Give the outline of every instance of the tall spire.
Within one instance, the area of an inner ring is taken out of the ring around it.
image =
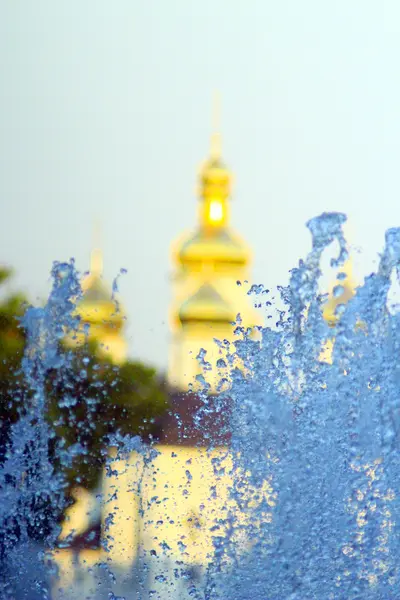
[[[213,104],[212,115],[212,123],[211,146],[211,159],[219,159],[221,156],[221,144],[220,121],[221,105],[220,100],[220,96],[218,92],[214,92]]]
[[[100,244],[101,231],[100,224],[99,220],[96,220],[93,227],[93,244],[91,253],[90,266],[90,275],[100,277],[103,271],[103,259],[102,250],[100,249],[101,243]]]
[[[221,139],[219,131],[220,125],[220,111],[219,96],[216,92],[214,95],[212,129],[210,156],[205,162],[200,173],[200,178],[199,195],[201,200],[200,213],[200,226],[209,230],[225,227],[229,224],[229,211],[228,200],[230,192],[230,188],[231,178],[228,170],[221,159]]]

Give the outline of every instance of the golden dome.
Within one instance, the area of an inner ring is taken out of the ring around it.
[[[219,265],[245,266],[249,262],[250,254],[246,244],[229,227],[229,219],[230,213],[229,200],[231,176],[221,157],[221,142],[219,134],[215,133],[212,135],[210,156],[204,165],[200,173],[200,199],[199,226],[197,230],[179,242],[176,252],[176,259],[180,265],[189,267],[214,262],[217,269]]]
[[[82,282],[83,296],[77,305],[77,311],[83,322],[91,324],[109,324],[118,327],[122,327],[124,316],[119,305],[112,297],[112,292],[99,276],[93,276],[89,275],[86,281]]]
[[[195,323],[224,323],[228,324],[235,322],[236,314],[229,304],[225,302],[212,285],[204,283],[197,292],[182,304],[178,316],[182,324]]]
[[[231,191],[231,175],[227,167],[221,157],[221,138],[219,133],[213,133],[211,140],[211,144],[210,157],[204,163],[200,171],[200,175],[199,179],[200,187],[199,194],[201,198],[206,199],[213,197],[218,197],[225,200],[229,195]]]
[[[219,156],[212,155],[210,159],[206,161],[201,170],[200,175],[200,187],[199,194],[202,198],[206,199],[210,197],[218,197],[224,199],[228,197],[231,191],[231,176],[229,171]]]
[[[238,236],[228,229],[217,229],[213,231],[205,231],[201,229],[190,236],[181,246],[177,256],[178,262],[185,266],[195,263],[205,262],[228,263],[236,265],[246,265],[249,260],[249,251],[245,244]]]
[[[102,278],[102,256],[100,250],[93,250],[91,257],[91,264],[90,273],[82,280],[82,290],[83,294],[81,299],[77,304],[77,312],[83,322],[93,325],[111,325],[116,328],[121,328],[123,324],[124,315],[120,305],[113,297],[112,291],[104,282]]]

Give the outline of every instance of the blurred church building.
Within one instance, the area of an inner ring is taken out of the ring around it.
[[[170,408],[157,424],[157,433],[152,449],[143,447],[119,457],[112,448],[109,453],[110,467],[105,471],[99,489],[94,495],[80,488],[74,490],[75,502],[67,512],[55,557],[60,573],[53,592],[54,598],[74,598],[72,590],[79,590],[76,597],[101,598],[99,581],[115,573],[115,592],[127,598],[190,598],[190,582],[196,581],[213,556],[214,546],[212,527],[225,518],[229,509],[229,492],[232,487],[231,458],[226,448],[230,437],[225,424],[229,416],[229,406],[218,406],[219,392],[229,393],[230,374],[233,366],[243,369],[243,365],[233,359],[235,340],[245,335],[256,341],[263,321],[249,297],[251,253],[246,243],[231,227],[231,197],[232,177],[222,158],[220,134],[214,131],[209,157],[201,167],[198,183],[198,208],[195,228],[179,237],[172,245],[173,282],[170,316],[170,343],[167,374]],[[83,329],[67,340],[70,345],[82,344],[87,340],[97,342],[99,352],[118,364],[126,360],[127,348],[124,333],[124,312],[103,279],[101,252],[96,248],[92,254],[90,273],[82,282],[83,296],[77,307]],[[342,294],[331,294],[323,316],[334,325],[336,306],[353,294],[350,276]],[[329,341],[321,356],[322,360],[331,361],[332,345]],[[197,416],[204,403],[207,396],[207,409],[200,422]]]
[[[212,556],[213,544],[210,523],[223,517],[230,485],[229,476],[216,476],[213,464],[216,458],[229,462],[229,457],[225,458],[227,441],[221,415],[211,409],[201,427],[195,420],[199,407],[198,394],[201,390],[212,397],[229,387],[228,355],[233,352],[237,324],[254,337],[262,321],[248,297],[251,256],[250,248],[230,226],[231,174],[222,160],[220,136],[216,131],[212,137],[210,156],[200,170],[198,212],[196,228],[182,236],[172,245],[173,279],[173,300],[170,313],[171,338],[167,376],[170,393],[170,411],[159,421],[155,456],[146,470],[141,452],[112,463],[112,477],[104,475],[100,492],[102,499],[100,510],[91,493],[79,488],[74,490],[75,504],[68,509],[60,540],[76,540],[55,553],[61,574],[54,595],[58,597],[76,586],[79,578],[87,594],[94,587],[102,561],[121,574],[132,573],[136,564],[146,565],[148,588],[152,589],[179,566],[204,567]],[[83,296],[77,307],[83,328],[66,340],[70,346],[95,341],[99,352],[117,364],[126,360],[126,342],[123,329],[124,314],[102,277],[102,257],[97,247],[92,254],[90,272],[82,283]],[[100,535],[96,534],[97,544],[76,544],[92,529],[100,528]]]

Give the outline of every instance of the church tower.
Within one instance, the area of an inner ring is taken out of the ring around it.
[[[127,355],[127,344],[123,332],[125,320],[124,314],[120,304],[116,300],[110,286],[106,284],[103,278],[103,260],[101,251],[97,247],[92,251],[89,274],[82,279],[82,297],[77,304],[77,314],[80,318],[81,322],[79,330],[66,338],[66,343],[70,346],[81,346],[86,343],[95,343],[97,352],[100,357],[107,358],[117,365],[126,361]]]
[[[181,236],[172,246],[174,294],[170,320],[172,337],[169,360],[168,379],[170,386],[180,391],[195,390],[199,384],[196,376],[203,374],[213,393],[218,392],[218,382],[227,375],[224,357],[234,340],[234,324],[239,313],[242,327],[253,327],[261,324],[260,318],[252,306],[247,295],[249,266],[251,259],[251,252],[246,244],[230,225],[230,199],[232,180],[231,175],[222,158],[220,134],[214,130],[211,141],[210,155],[200,170],[198,192],[199,199],[197,225],[194,230]],[[199,350],[205,350],[204,360],[208,363],[205,371],[199,363]],[[226,341],[221,349],[216,343],[215,339]]]

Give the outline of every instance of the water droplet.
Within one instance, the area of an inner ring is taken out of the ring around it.
[[[341,285],[336,285],[333,289],[333,295],[336,299],[337,298],[343,294],[345,290],[343,289],[345,288]]]

